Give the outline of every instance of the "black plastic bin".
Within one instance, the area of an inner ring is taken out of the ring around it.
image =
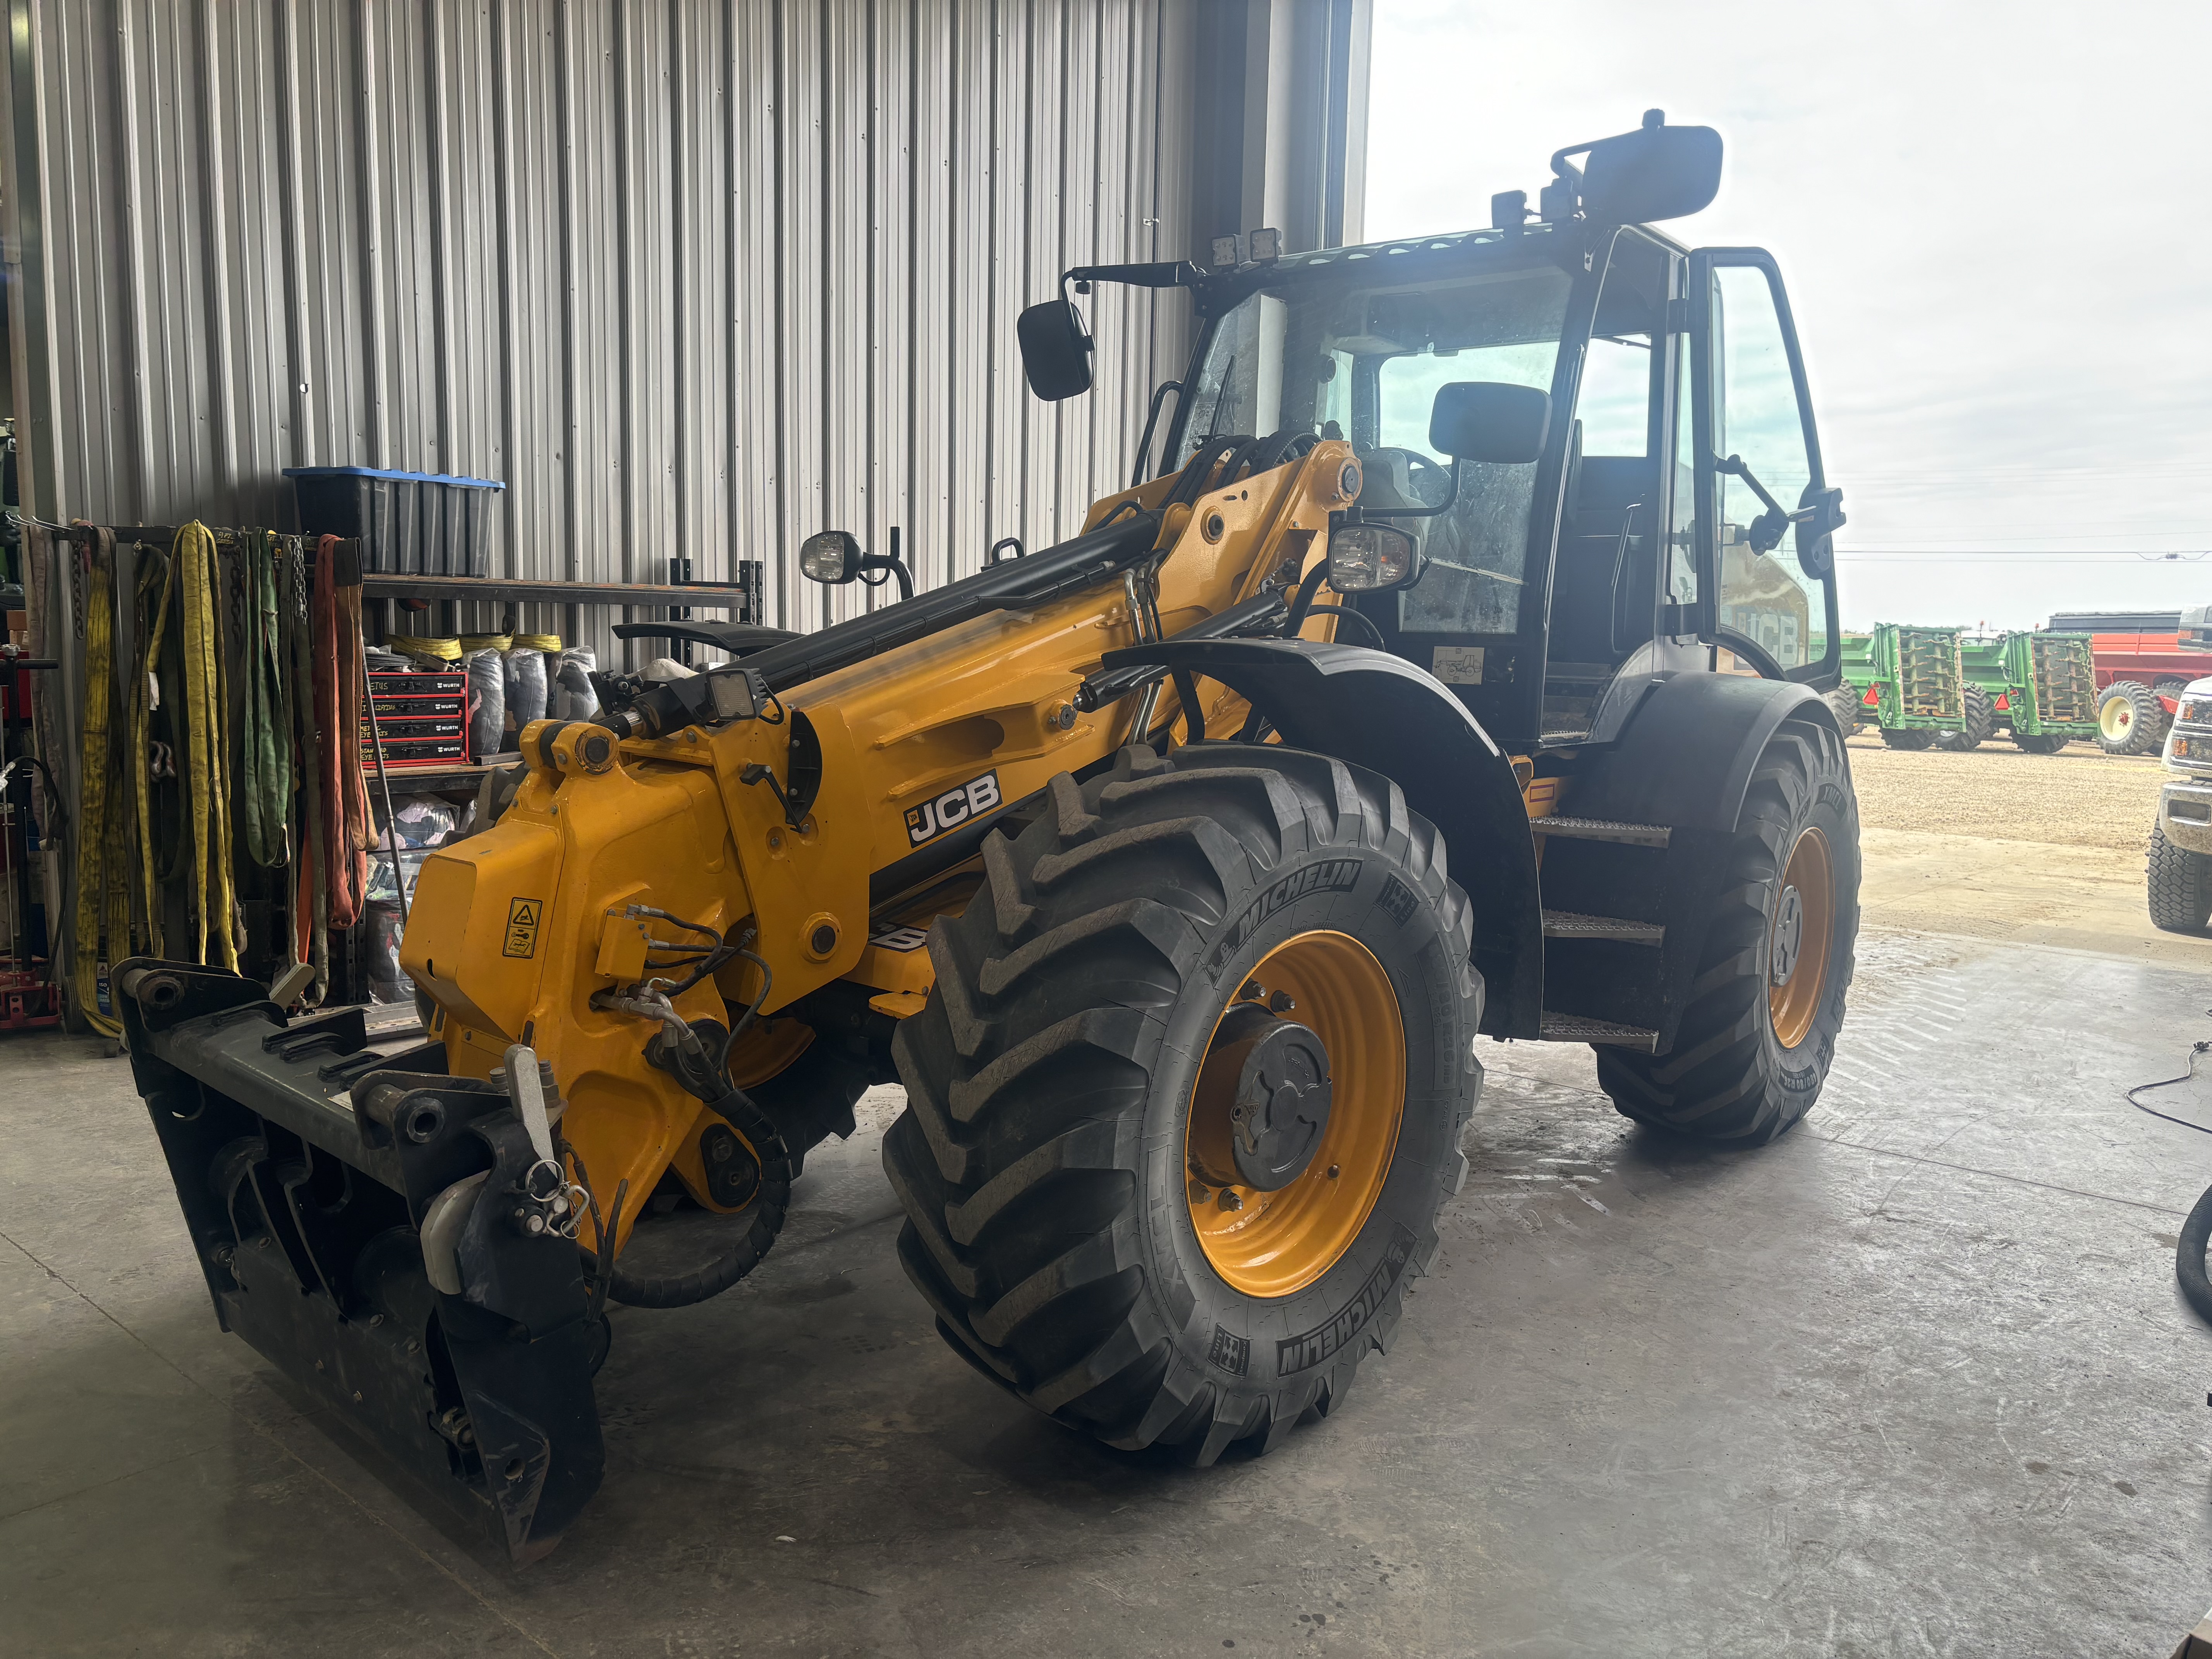
[[[362,540],[363,571],[378,574],[487,577],[491,572],[492,496],[506,487],[501,481],[347,466],[287,468],[284,474],[294,480],[301,534],[332,534]]]

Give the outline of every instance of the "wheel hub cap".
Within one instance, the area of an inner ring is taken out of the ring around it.
[[[1786,886],[1780,896],[1772,935],[1771,957],[1771,983],[1777,988],[1787,986],[1796,966],[1802,943],[1804,915],[1802,896],[1796,885]]]
[[[1233,1184],[1265,1192],[1278,1191],[1304,1173],[1322,1139],[1328,1120],[1333,1094],[1328,1054],[1320,1035],[1302,1024],[1279,1018],[1264,1008],[1248,1006],[1231,1010],[1210,1048],[1198,1089],[1202,1098],[1229,1093],[1229,1149],[1234,1170],[1215,1172],[1221,1185]]]

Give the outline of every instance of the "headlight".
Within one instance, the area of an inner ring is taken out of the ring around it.
[[[2172,758],[2193,762],[2201,764],[2212,758],[2212,738],[2200,736],[2194,738],[2176,733],[2171,738],[2169,752]]]
[[[1369,523],[1348,526],[1331,532],[1328,544],[1328,585],[1339,593],[1389,589],[1404,583],[1414,574],[1416,561],[1415,544],[1408,533],[1386,525]]]
[[[826,531],[810,537],[802,543],[799,556],[800,571],[808,579],[824,584],[837,585],[852,580],[858,573],[860,550],[858,543],[849,533],[840,531]]]
[[[2198,699],[2183,699],[2179,705],[2176,719],[2180,723],[2202,723],[2212,718],[2212,700]]]

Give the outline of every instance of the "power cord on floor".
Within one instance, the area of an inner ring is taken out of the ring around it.
[[[2181,1229],[2176,1249],[2176,1276],[2185,1300],[2200,1318],[2212,1325],[2212,1277],[2208,1277],[2207,1249],[2212,1246],[2212,1188],[2208,1188],[2190,1212]],[[2136,1097],[2142,1092],[2194,1082],[2199,1060],[2212,1049],[2212,1041],[2199,1041],[2192,1045],[2189,1069],[2181,1076],[2137,1085],[2125,1091],[2129,1103],[2148,1115],[2203,1133],[2212,1133],[2212,1127],[2157,1110]]]

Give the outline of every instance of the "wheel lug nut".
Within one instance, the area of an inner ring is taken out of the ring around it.
[[[1267,999],[1267,1006],[1273,1012],[1279,1014],[1287,1013],[1294,1010],[1296,1006],[1294,1000],[1286,992],[1278,991],[1270,994]]]
[[[1225,1212],[1238,1212],[1243,1207],[1243,1202],[1240,1194],[1231,1188],[1224,1188],[1218,1200],[1218,1207]]]

